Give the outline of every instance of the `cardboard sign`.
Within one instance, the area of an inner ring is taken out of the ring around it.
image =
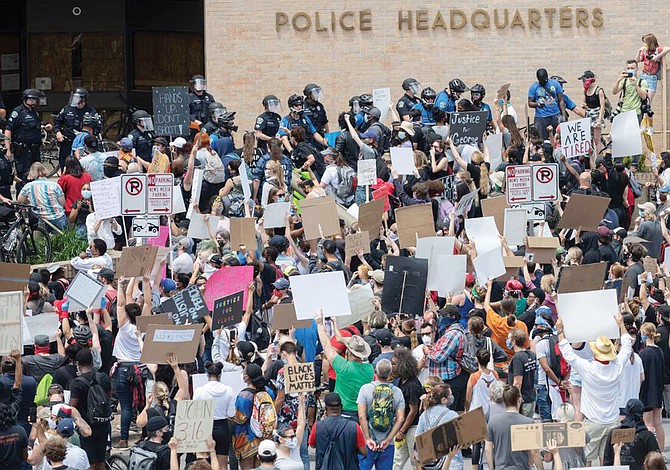
[[[312,319],[302,320],[297,319],[294,303],[279,303],[273,307],[273,323],[272,328],[275,330],[288,330],[292,328],[312,328]]]
[[[373,201],[360,205],[358,215],[358,223],[359,229],[363,232],[367,232],[375,238],[379,237],[379,232],[382,222],[382,217],[385,210],[384,207],[385,199],[375,199]]]
[[[551,264],[552,260],[556,258],[556,249],[560,246],[559,239],[554,237],[527,237],[526,242],[526,255],[532,253],[534,262],[540,264]]]
[[[428,260],[407,257],[387,256],[386,261],[384,288],[382,294],[382,310],[387,313],[395,313],[400,312],[412,315],[421,315],[423,311],[428,271]]]
[[[418,238],[431,237],[435,236],[435,229],[431,204],[417,204],[413,205],[397,208],[395,214],[399,238],[400,248],[412,247],[416,246]]]
[[[244,290],[236,293],[229,295],[215,301],[212,316],[212,330],[214,331],[224,327],[235,325],[241,322],[245,309],[243,303]]]
[[[520,256],[503,256],[503,261],[505,268],[506,272],[502,275],[496,279],[506,281],[511,278],[519,275],[519,270],[524,266],[525,262],[524,257]]]
[[[611,431],[611,443],[614,444],[620,443],[624,444],[628,444],[634,442],[635,438],[636,430],[635,428],[619,428]]]
[[[438,260],[440,255],[453,255],[455,240],[453,237],[429,237],[425,238],[421,238],[417,241],[415,258],[428,259],[428,267],[427,288],[432,291],[438,290],[439,278],[439,264]]]
[[[174,427],[174,435],[179,441],[177,452],[181,453],[198,452],[208,452],[206,439],[211,436],[213,428],[214,402],[211,398],[204,400],[178,400],[177,404]]]
[[[642,154],[642,145],[641,132],[637,114],[635,110],[619,113],[613,120],[610,134],[612,141],[612,158],[638,155]]]
[[[507,93],[511,84],[512,83],[506,83],[508,84],[503,84],[499,89],[496,96],[498,100],[502,100],[507,101]]]
[[[317,240],[321,238],[340,233],[339,219],[337,213],[336,203],[333,195],[329,196],[302,200],[300,206],[305,236],[306,240]]]
[[[538,423],[518,425],[511,426],[511,447],[512,451],[524,451],[545,448],[546,444],[549,440],[555,440],[558,448],[584,447],[585,443],[585,432],[582,422],[549,422],[545,423]]]
[[[482,210],[482,215],[485,217],[493,217],[494,219],[499,233],[504,233],[505,210],[511,208],[505,197],[498,196],[500,197],[489,197],[481,200],[480,203]]]
[[[619,311],[617,293],[615,289],[602,290],[562,294],[558,294],[558,309],[559,317],[563,320],[565,336],[569,342],[583,342],[595,339],[600,336],[605,336],[609,338],[619,338],[619,328],[614,318]]]
[[[103,220],[121,215],[121,177],[119,176],[113,178],[96,181],[92,181],[90,184],[92,194],[92,198],[95,209],[95,214],[96,220]]]
[[[457,445],[467,446],[487,439],[487,431],[486,422],[483,410],[480,406],[479,408],[465,413],[449,421],[434,427],[423,433],[416,435],[415,440],[420,463],[425,463],[436,460],[448,454],[451,448]]]
[[[7,355],[13,350],[18,350],[23,351],[23,319],[25,307],[23,296],[23,291],[17,291],[13,292],[4,292],[0,293],[0,355]]]
[[[345,279],[342,270],[297,276],[291,276],[289,280],[298,319],[313,319],[317,310],[323,310],[323,317],[351,315]]]
[[[387,118],[390,111],[391,93],[391,88],[379,88],[377,89],[373,89],[373,106],[379,108],[381,116],[379,121],[383,123]]]
[[[314,363],[309,362],[307,363],[299,363],[295,365],[288,364],[284,366],[285,383],[286,385],[285,392],[286,394],[306,392],[312,392],[316,390],[315,385],[315,378]]]
[[[563,154],[569,159],[576,158],[582,155],[588,155],[591,151],[591,118],[587,118],[571,121],[561,123],[560,128],[561,145]]]
[[[190,100],[188,87],[182,86],[174,86],[170,87],[153,87],[153,121],[156,135],[175,137],[180,136],[185,137],[189,136],[190,130],[190,115],[189,108]]]
[[[149,324],[147,330],[144,340],[144,346],[142,352],[140,361],[145,364],[168,364],[167,359],[173,355],[176,359],[179,364],[185,364],[194,362],[199,344],[203,326],[203,324],[181,325],[165,325]]]
[[[357,186],[370,186],[376,184],[377,176],[376,159],[367,159],[365,160],[359,160],[357,167]]]
[[[389,190],[387,186],[383,186],[378,189],[372,192],[373,199],[375,200],[382,199],[384,202],[383,211],[389,211],[390,209],[389,194]]]
[[[286,227],[286,215],[290,212],[291,204],[290,202],[279,202],[266,205],[263,215],[263,226],[265,229],[282,227]]]
[[[473,112],[458,112],[450,113],[450,137],[455,146],[464,145],[471,145],[477,147],[482,141],[484,132],[486,128],[488,116],[488,111],[475,111]]]
[[[596,263],[574,266],[565,266],[561,268],[556,285],[557,292],[562,293],[568,293],[589,291],[598,290],[602,288],[607,267],[607,262]]]
[[[99,302],[105,288],[101,283],[83,271],[79,271],[70,284],[64,295],[69,301],[69,312],[85,310],[94,305],[98,306],[95,301]]]
[[[404,147],[390,147],[390,153],[393,167],[399,175],[413,175],[416,170],[414,159],[414,151],[412,148]]]
[[[136,317],[136,325],[140,332],[145,333],[149,325],[174,325],[172,319],[172,315],[168,313],[161,314],[143,315]]]
[[[253,250],[257,247],[255,220],[254,218],[230,218],[230,244],[233,249],[237,249],[241,245],[245,245],[249,250]]]
[[[198,286],[194,285],[181,291],[177,294],[160,304],[157,310],[163,313],[171,313],[174,325],[184,325],[188,323],[193,323],[211,312],[208,308]]]
[[[348,235],[345,238],[345,256],[348,258],[353,258],[357,256],[357,251],[362,250],[363,254],[367,254],[370,253],[370,237],[369,232],[365,231],[363,232],[359,232]]]
[[[501,252],[501,244],[495,221],[492,217],[480,217],[482,218],[466,219],[465,222],[465,228],[468,238],[469,239],[475,241],[476,250],[478,255],[482,254],[495,249]]]
[[[656,259],[653,258],[649,256],[645,256],[647,257],[644,257],[642,261],[643,261],[644,270],[651,273],[653,275],[654,275],[659,272],[659,267]]]
[[[122,253],[116,268],[116,272],[117,276],[124,276],[128,278],[133,277],[141,277],[152,269],[158,250],[158,246],[143,245],[145,246],[123,247]]]
[[[584,231],[595,231],[602,220],[610,202],[610,198],[579,194],[572,194],[565,208],[565,210],[559,222],[558,228],[566,228],[579,229],[580,226]]]
[[[225,266],[213,273],[208,279],[206,283],[205,296],[206,305],[209,310],[213,309],[215,300],[240,291],[244,291],[243,306],[247,304],[248,287],[253,281],[253,266]]]
[[[59,329],[60,321],[57,313],[43,313],[35,316],[27,316],[23,317],[30,336],[23,338],[23,346],[32,344],[35,337],[39,335],[48,335],[51,342],[56,340],[56,331]]]
[[[28,279],[31,271],[31,264],[8,263],[0,262],[0,292],[17,291],[23,291],[28,283]]]
[[[524,240],[527,234],[527,213],[525,209],[505,209],[505,216],[503,233],[505,238],[509,245],[524,245]]]
[[[447,297],[449,294],[454,295],[459,294],[465,289],[465,280],[467,265],[467,255],[441,255],[437,257],[438,273],[438,295],[441,297]]]

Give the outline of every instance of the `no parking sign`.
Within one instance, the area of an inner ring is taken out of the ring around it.
[[[122,215],[141,215],[146,213],[147,209],[146,186],[147,188],[147,176],[143,174],[121,175],[121,209]]]

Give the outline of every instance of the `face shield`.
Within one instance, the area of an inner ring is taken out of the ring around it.
[[[137,125],[142,128],[146,131],[153,131],[154,129],[153,122],[151,117],[142,117],[144,118],[139,118],[137,121]]]
[[[356,100],[352,102],[351,111],[355,114],[357,114],[361,112],[361,108],[360,103],[358,100]]]
[[[74,107],[78,106],[80,103],[85,102],[85,98],[84,95],[77,93],[71,93],[69,106]]]
[[[213,121],[218,122],[220,118],[222,118],[226,113],[227,112],[225,108],[217,108],[212,111],[212,117]]]
[[[202,91],[206,91],[207,89],[207,80],[205,79],[195,79],[192,85],[194,90],[199,92]]]
[[[312,89],[309,93],[310,97],[313,101],[317,101],[319,102],[323,100],[325,96],[321,88],[320,87]]]
[[[412,82],[409,86],[408,88],[412,93],[416,95],[420,93],[421,89],[422,88],[420,83],[416,82]]]
[[[282,114],[283,110],[282,109],[281,102],[278,100],[268,100],[267,103],[267,108],[268,112],[271,112],[277,114]]]

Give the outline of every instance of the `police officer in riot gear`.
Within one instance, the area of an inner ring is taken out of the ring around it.
[[[274,95],[266,95],[262,102],[265,111],[257,117],[254,129],[257,140],[257,145],[260,150],[267,152],[268,141],[276,137],[279,130],[282,109],[280,100]]]
[[[214,97],[206,91],[207,89],[207,80],[201,75],[194,75],[190,81],[191,89],[189,96],[190,100],[189,107],[190,120],[197,129],[192,129],[192,134],[194,135],[200,127],[203,124],[207,122],[209,117],[208,106],[215,101]]]
[[[151,161],[152,157],[152,142],[155,137],[153,122],[151,117],[145,110],[137,110],[132,115],[133,124],[135,127],[128,136],[132,140],[136,155],[137,156],[146,161]]]
[[[420,99],[415,95],[418,95],[421,89],[420,83],[415,78],[407,78],[402,82],[402,87],[405,92],[403,96],[397,101],[396,108],[401,120],[406,121],[410,121],[411,119],[410,112],[416,104],[420,103]]]
[[[350,98],[349,103],[350,111],[354,118],[354,127],[358,129],[364,124],[364,114],[362,110],[361,103],[361,98],[359,95],[355,95]]]
[[[476,84],[470,89],[471,95],[471,100],[474,107],[476,111],[487,111],[487,130],[492,130],[493,128],[492,111],[489,105],[483,102],[483,100],[486,94],[486,91],[484,86],[480,84]]]
[[[420,102],[411,109],[421,111],[421,123],[424,125],[435,125],[435,120],[433,116],[433,111],[436,97],[436,93],[431,87],[427,87],[421,91],[421,98]]]
[[[435,100],[434,106],[446,113],[456,112],[456,102],[460,99],[462,94],[468,91],[469,89],[461,79],[457,78],[450,81],[448,87],[441,91],[437,96]]]
[[[321,136],[308,117],[304,116],[304,102],[303,97],[293,94],[288,99],[288,104],[290,111],[280,122],[280,127],[278,135],[286,151],[290,154],[293,150],[289,137],[290,130],[295,126],[300,126],[304,128],[308,143],[313,145],[316,142],[326,147],[328,146],[327,140]]]
[[[41,161],[40,155],[41,133],[41,124],[40,117],[36,110],[41,92],[35,89],[25,89],[22,94],[22,104],[13,109],[8,119],[5,131],[6,155],[9,160],[15,160],[16,174],[22,181],[16,183],[17,194],[27,181],[27,177],[30,166],[35,162]],[[47,131],[51,130],[52,126],[48,124],[44,127]]]
[[[56,138],[59,143],[59,165],[63,170],[65,158],[72,154],[72,144],[75,137],[82,129],[85,115],[89,117],[88,121],[98,121],[93,124],[93,131],[94,135],[100,132],[102,124],[100,116],[96,110],[88,104],[88,91],[84,88],[80,87],[71,92],[69,104],[61,109],[54,121],[54,129],[56,132]]]
[[[226,107],[217,101],[208,106],[209,120],[202,128],[210,137],[212,147],[214,147],[218,139],[230,139],[231,145],[234,147],[232,132],[236,132],[238,127],[234,125],[235,112],[228,112]]]
[[[329,131],[327,114],[322,102],[324,98],[324,94],[321,87],[313,83],[310,83],[305,86],[303,93],[305,97],[304,104],[304,115],[309,118],[314,126],[321,135],[325,135]]]

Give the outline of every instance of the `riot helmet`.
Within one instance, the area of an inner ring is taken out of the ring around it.
[[[203,92],[207,90],[207,80],[201,75],[194,75],[191,80],[190,82],[192,87],[194,91],[201,92]]]
[[[303,97],[296,94],[292,94],[288,99],[288,105],[291,112],[298,113],[302,113],[303,111],[304,102]]]
[[[210,116],[213,122],[219,122],[219,119],[224,116],[228,112],[225,106],[218,102],[214,102],[209,104],[207,109]]]
[[[412,78],[406,78],[402,83],[402,88],[407,91],[409,91],[415,95],[418,94],[421,90],[421,86],[420,84],[416,79]]]
[[[281,103],[278,97],[274,95],[268,95],[263,98],[262,103],[265,109],[270,112],[277,114],[282,114],[282,108]]]
[[[86,89],[81,87],[78,87],[71,93],[70,98],[69,106],[74,107],[78,106],[82,102],[86,102],[88,97],[88,93]]]
[[[426,87],[428,88],[423,89],[421,93],[421,100],[423,105],[426,109],[430,109],[434,105],[436,97],[436,92],[430,87]]]
[[[133,123],[139,128],[144,131],[153,131],[154,129],[153,122],[151,117],[146,111],[142,110],[136,110],[132,115]]]
[[[468,88],[462,80],[458,78],[449,81],[449,88],[451,96],[456,98],[460,98],[461,94],[469,90]]]
[[[351,110],[354,114],[357,114],[361,112],[360,96],[359,95],[355,95],[351,97],[349,101],[349,105]]]
[[[320,86],[314,83],[310,83],[305,86],[303,92],[304,96],[308,99],[317,102],[321,102],[324,98],[324,94]]]
[[[360,96],[360,103],[361,111],[366,112],[369,108],[373,106],[373,97],[369,94],[363,94],[361,95]]]
[[[472,101],[477,103],[481,102],[484,98],[486,93],[484,86],[480,84],[476,84],[470,89]],[[478,98],[474,98],[477,94]]]

